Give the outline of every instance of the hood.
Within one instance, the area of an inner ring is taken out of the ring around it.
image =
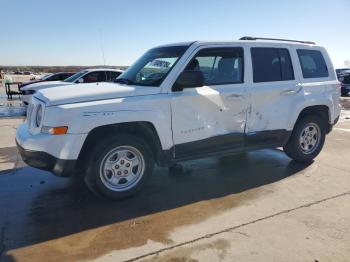
[[[157,94],[161,92],[159,87],[137,86],[132,86],[124,85],[116,83],[112,83],[102,82],[104,83],[78,84],[66,86],[59,86],[52,88],[45,89],[41,90],[35,94],[35,97],[45,102],[49,106],[82,102],[126,97]]]
[[[33,81],[22,83],[20,86],[20,88],[24,87],[31,84],[42,82],[46,81],[44,80],[31,80]]]
[[[56,81],[47,81],[45,82],[41,82],[29,84],[20,89],[23,90],[41,90],[39,89],[49,88],[57,86],[65,85],[69,85],[74,84],[70,82]]]

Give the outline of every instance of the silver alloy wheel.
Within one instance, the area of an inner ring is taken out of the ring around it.
[[[145,161],[143,156],[139,150],[131,146],[118,146],[110,151],[106,154],[101,162],[100,169],[100,176],[101,180],[106,187],[110,190],[120,192],[128,190],[132,188],[139,182],[142,177],[144,173],[145,165]]]
[[[317,148],[320,142],[320,137],[321,133],[320,129],[318,125],[314,123],[308,123],[302,130],[300,134],[299,141],[299,145],[304,154],[312,154]]]

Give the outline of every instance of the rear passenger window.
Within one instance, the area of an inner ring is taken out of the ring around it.
[[[253,80],[255,83],[264,82],[285,81],[290,80],[294,80],[294,76],[293,69],[289,52],[287,49],[279,48],[251,48],[252,61],[253,67]]]
[[[109,71],[99,71],[98,73],[97,82],[103,82],[107,81]]]
[[[316,50],[315,50],[298,49],[297,51],[302,70],[303,76],[305,78],[313,78],[328,77],[328,69],[325,61],[321,52]]]

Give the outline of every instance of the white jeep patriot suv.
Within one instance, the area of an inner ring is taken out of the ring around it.
[[[338,120],[340,112],[339,100],[340,88],[333,66],[325,49],[310,42],[245,37],[233,42],[202,42],[180,43],[156,47],[147,52],[112,83],[95,83],[56,87],[42,90],[35,94],[29,107],[26,121],[17,130],[16,141],[23,160],[31,166],[50,171],[59,176],[83,175],[88,187],[95,193],[113,199],[118,199],[132,195],[144,185],[151,175],[155,163],[161,166],[171,166],[181,161],[212,156],[221,156],[243,151],[265,148],[283,147],[286,154],[295,161],[311,161],[320,153],[327,134]]]

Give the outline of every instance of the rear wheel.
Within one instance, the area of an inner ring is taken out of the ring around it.
[[[325,120],[317,116],[313,115],[307,115],[298,120],[295,126],[291,136],[284,148],[285,153],[294,160],[302,162],[308,162],[313,160],[320,152],[324,144],[326,131],[326,125]]]
[[[154,160],[153,153],[149,146],[141,138],[131,135],[124,134],[102,140],[91,153],[86,175],[85,177],[85,181],[89,188],[95,193],[114,200],[131,196],[141,189],[146,183],[153,172]]]

